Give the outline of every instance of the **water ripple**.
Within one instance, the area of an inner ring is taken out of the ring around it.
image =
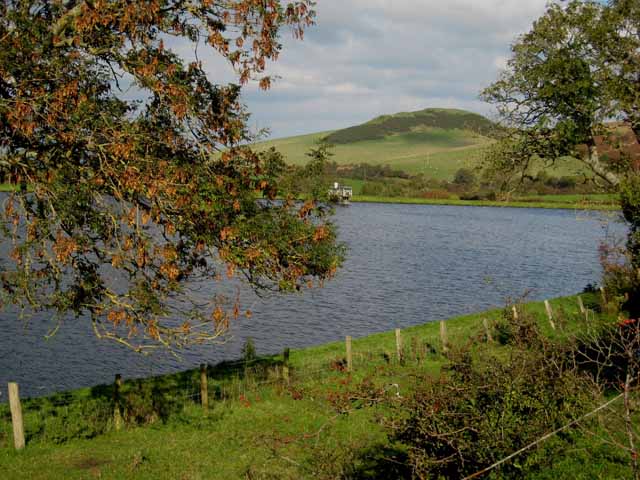
[[[597,250],[599,243],[612,234],[622,235],[626,229],[614,217],[602,214],[555,210],[404,205],[357,204],[337,210],[336,220],[341,239],[349,245],[348,259],[336,278],[322,289],[309,291],[303,295],[275,296],[260,300],[246,287],[240,296],[255,314],[233,326],[233,339],[223,346],[197,347],[185,351],[181,362],[163,352],[144,358],[114,344],[95,340],[87,321],[70,318],[56,337],[46,342],[43,338],[49,323],[46,315],[35,316],[25,329],[15,312],[0,313],[0,384],[18,380],[24,395],[36,396],[62,390],[112,381],[115,372],[132,378],[190,368],[204,361],[212,362],[237,357],[245,338],[252,337],[261,353],[277,352],[286,347],[302,347],[339,339],[347,335],[358,336],[445,318],[503,304],[507,297],[516,297],[531,289],[531,298],[540,299],[575,293],[600,277]]]

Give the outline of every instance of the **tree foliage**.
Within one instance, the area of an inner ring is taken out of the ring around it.
[[[456,171],[454,176],[453,183],[464,187],[469,188],[473,186],[476,182],[476,177],[474,173],[471,169],[465,168],[461,168]]]
[[[504,127],[497,132],[499,140],[486,157],[487,171],[493,176],[505,179],[511,184],[514,178],[532,178],[532,163],[541,159],[550,165],[570,156],[581,159],[590,170],[595,183],[619,190],[622,210],[630,226],[625,257],[629,263],[622,270],[620,265],[605,265],[605,283],[620,285],[619,293],[628,296],[628,303],[636,313],[640,295],[637,269],[640,264],[640,217],[638,213],[640,197],[640,144],[637,139],[640,134],[640,6],[636,0],[612,0],[606,4],[573,0],[565,5],[551,4],[544,15],[534,23],[531,31],[520,37],[512,47],[512,55],[505,70],[497,81],[483,92],[483,98],[497,106]]]
[[[520,37],[512,46],[512,55],[505,70],[496,82],[482,92],[482,97],[497,107],[504,128],[498,131],[499,142],[488,159],[490,165],[501,171],[518,172],[524,177],[534,158],[541,158],[551,164],[566,156],[580,157],[591,170],[595,179],[606,185],[616,185],[629,169],[631,157],[627,155],[607,158],[602,155],[603,143],[617,150],[620,139],[619,132],[604,124],[611,120],[621,120],[637,134],[640,130],[638,107],[639,90],[640,8],[633,0],[614,0],[607,5],[573,0],[566,5],[551,4],[544,15],[533,24],[531,31]]]
[[[210,297],[193,302],[188,288],[199,282],[215,286],[238,274],[256,288],[292,291],[333,275],[343,255],[323,209],[313,200],[300,205],[279,188],[276,182],[281,166],[274,151],[257,154],[245,145],[253,138],[246,125],[247,114],[241,102],[239,85],[218,85],[209,80],[200,61],[187,62],[166,45],[203,43],[233,65],[241,85],[254,78],[266,90],[272,81],[265,74],[266,62],[276,60],[281,49],[279,35],[288,26],[299,39],[315,17],[311,0],[284,2],[276,0],[159,0],[9,1],[0,2],[0,173],[21,188],[2,203],[2,236],[10,247],[10,259],[0,265],[1,300],[34,310],[47,309],[90,316],[97,335],[115,339],[140,349],[160,344],[169,347],[219,338],[241,310]],[[127,100],[127,91],[134,91],[140,100]]]

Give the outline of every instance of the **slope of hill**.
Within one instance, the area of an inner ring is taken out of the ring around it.
[[[284,155],[287,162],[300,165],[308,161],[306,154],[319,140],[326,139],[335,145],[333,159],[339,164],[353,164],[357,163],[384,164],[413,174],[422,173],[434,178],[450,180],[459,168],[474,166],[479,161],[482,148],[492,141],[484,135],[492,123],[480,115],[459,110],[428,109],[418,112],[381,116],[362,125],[336,131],[322,132],[312,134],[266,141],[257,145],[258,149],[266,149],[274,146]]]
[[[412,174],[422,173],[431,178],[451,181],[459,168],[475,168],[482,159],[483,151],[492,141],[487,134],[493,123],[480,115],[462,110],[444,109],[427,109],[422,111],[382,116],[360,125],[341,130],[320,132],[311,134],[265,141],[256,145],[257,150],[264,150],[275,146],[290,164],[303,165],[310,160],[306,153],[324,138],[334,145],[332,160],[340,165],[364,163],[389,166]],[[584,170],[584,166],[576,160],[562,162],[553,167],[540,164],[538,169],[544,169],[553,176],[574,175]]]

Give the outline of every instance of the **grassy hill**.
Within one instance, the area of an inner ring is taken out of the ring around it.
[[[306,154],[319,140],[326,139],[335,145],[333,159],[339,164],[351,164],[364,163],[386,165],[413,174],[422,173],[436,179],[451,180],[458,169],[477,166],[482,157],[482,150],[493,142],[486,135],[492,125],[490,121],[480,115],[462,110],[444,109],[427,109],[422,111],[381,116],[363,124],[341,130],[320,132],[306,135],[270,140],[258,144],[256,149],[261,150],[276,147],[284,156],[288,163],[300,165],[308,161]],[[575,166],[569,165],[552,173],[556,175],[570,174],[576,170]]]

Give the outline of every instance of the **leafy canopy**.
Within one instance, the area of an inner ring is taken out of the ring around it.
[[[638,109],[640,96],[640,6],[634,0],[614,0],[607,5],[573,0],[566,5],[551,4],[544,15],[533,24],[531,31],[522,36],[514,43],[507,67],[496,82],[482,92],[482,97],[497,107],[504,128],[497,133],[500,140],[488,157],[488,164],[498,172],[518,172],[525,176],[533,158],[541,158],[551,164],[564,156],[580,157],[591,170],[595,179],[606,185],[617,185],[630,166],[630,155],[603,157],[603,150],[620,150],[621,135],[604,124],[612,120],[622,121],[637,135],[640,131],[640,114]]]
[[[243,0],[161,0],[7,1],[0,2],[0,177],[22,187],[3,202],[1,232],[11,257],[0,263],[1,300],[34,310],[46,309],[90,317],[97,335],[114,339],[138,349],[161,345],[171,348],[195,341],[212,341],[224,334],[232,317],[240,315],[240,305],[229,306],[218,298],[194,298],[188,294],[192,285],[220,286],[226,278],[240,275],[257,289],[295,290],[332,276],[341,261],[342,251],[323,209],[314,201],[298,204],[274,182],[279,173],[273,151],[258,155],[245,145],[253,138],[246,126],[247,113],[240,101],[240,86],[212,84],[199,61],[186,62],[166,45],[170,41],[204,44],[226,59],[236,70],[240,85],[254,78],[266,90],[272,81],[264,74],[266,62],[278,59],[280,31],[289,26],[298,38],[314,20],[313,1]],[[122,89],[126,86],[139,94],[143,101],[127,100]]]

